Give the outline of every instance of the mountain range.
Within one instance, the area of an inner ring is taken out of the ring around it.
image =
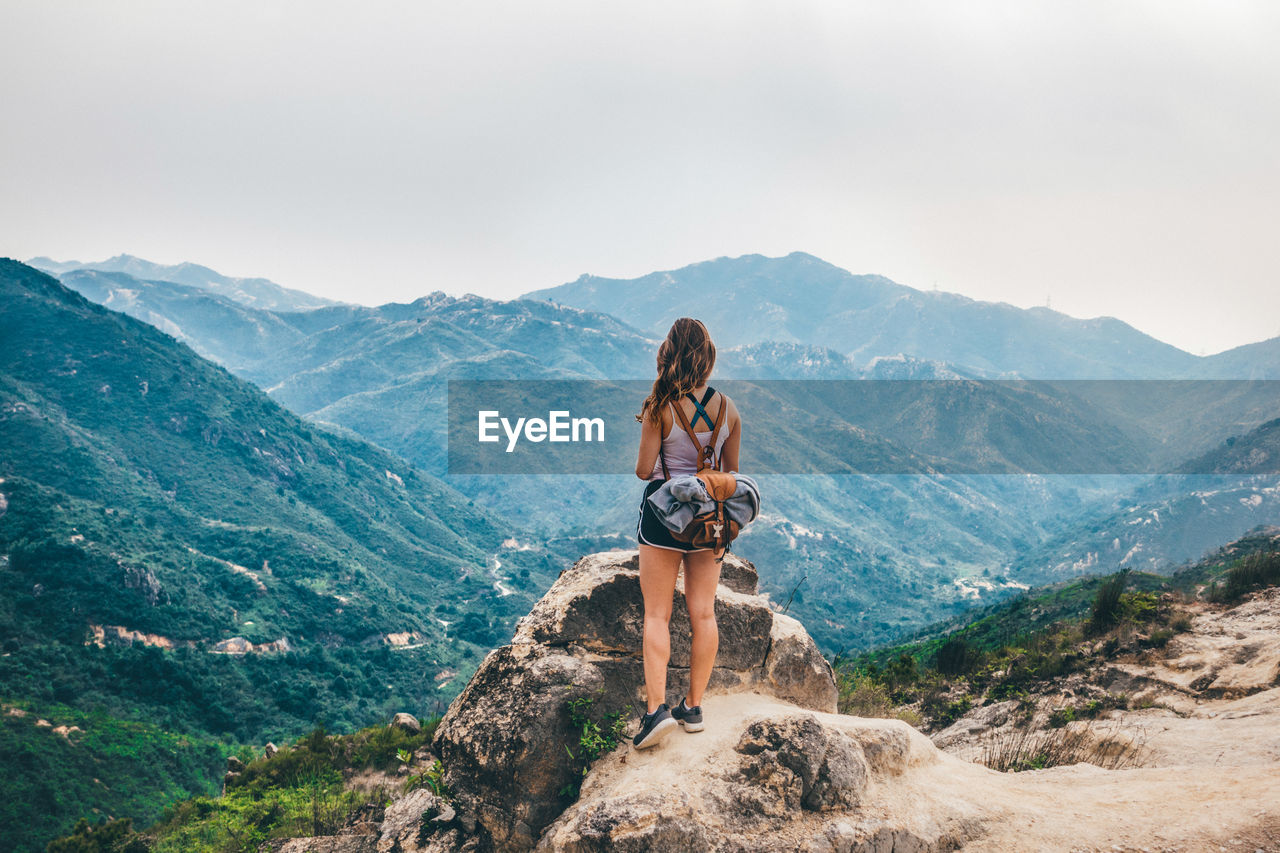
[[[526,293],[524,297],[613,314],[654,335],[663,335],[677,316],[692,315],[704,320],[716,341],[730,347],[772,341],[829,347],[863,365],[875,357],[900,354],[1023,378],[1280,378],[1280,337],[1204,357],[1197,356],[1157,340],[1112,317],[1078,319],[1044,307],[1027,308],[976,300],[955,293],[918,290],[876,275],[855,275],[808,254],[795,252],[779,259],[750,254],[739,258],[721,258],[627,280],[584,275],[572,283]]]
[[[1025,354],[1034,350],[1044,373],[1058,377],[1221,373],[1235,351],[1204,359],[1157,342],[1118,321],[1081,321],[1041,309],[1026,310],[914,290],[875,276],[855,276],[800,252],[786,257],[719,259],[626,282],[592,278],[510,302],[432,293],[411,303],[371,307],[340,305],[302,312],[264,311],[202,289],[93,271],[64,271],[62,281],[94,299],[181,334],[196,350],[224,364],[309,420],[342,426],[407,458],[427,472],[445,475],[445,382],[449,378],[642,378],[651,375],[653,354],[664,327],[656,294],[714,289],[738,301],[732,313],[723,299],[699,307],[713,327],[724,327],[716,375],[745,379],[910,379],[1011,377],[1029,369]],[[780,573],[761,583],[781,597],[799,588],[796,610],[827,649],[884,641],[899,630],[1003,594],[1066,558],[1037,556],[1039,544],[1106,525],[1142,477],[891,476],[814,481],[784,477],[768,483],[767,514],[740,541],[744,554],[766,558]],[[981,434],[957,434],[932,422],[936,412],[914,409],[890,394],[854,422],[815,420],[823,401],[748,391],[743,399],[798,414],[785,440],[755,449],[824,456],[824,449],[859,435],[873,454],[905,458],[924,452],[911,471],[939,461],[953,465],[999,457],[999,447],[1039,440],[1039,453],[1061,454],[1073,446],[1090,456],[1099,435],[1114,435],[1116,459],[1134,460],[1154,451],[1169,470],[1256,426],[1275,413],[1269,397],[1224,393],[1210,382],[1178,397],[1151,383],[1112,386],[1094,385],[1083,409],[1067,391],[1036,405],[1033,424],[1024,400],[1011,420],[993,398]],[[525,541],[626,543],[635,512],[629,477],[574,477],[552,493],[523,478],[449,477],[452,485],[520,528]],[[1146,527],[1145,554],[1178,563],[1254,525],[1269,509],[1235,499],[1236,485],[1216,489],[1221,526],[1187,532]],[[885,313],[905,332],[851,347],[848,330]],[[1068,565],[1086,564],[1098,547],[1085,536]],[[933,305],[914,320],[886,309],[901,303]],[[559,301],[588,290],[592,299],[575,307]],[[1118,559],[1144,552],[1130,546],[1113,555]],[[622,312],[620,320],[594,306]],[[911,349],[925,339],[933,349]],[[812,542],[800,530],[824,536]]]

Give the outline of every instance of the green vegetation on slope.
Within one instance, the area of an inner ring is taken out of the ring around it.
[[[67,804],[92,805],[85,816],[105,818],[128,814],[147,824],[157,819],[169,802],[195,792],[216,793],[229,746],[205,737],[175,734],[150,723],[119,720],[100,712],[82,712],[64,705],[6,701],[0,707],[0,753],[5,771],[0,777],[0,826],[4,827],[5,849],[16,851],[41,851],[46,841],[68,828],[68,813],[82,814]],[[150,768],[148,773],[139,773],[139,766]]]
[[[151,725],[175,737],[257,743],[294,737],[320,722],[345,731],[407,708],[433,709],[456,694],[488,646],[502,641],[550,578],[524,576],[511,595],[500,596],[487,567],[508,530],[460,494],[368,442],[316,428],[151,326],[95,305],[30,267],[0,259],[0,571],[0,696]],[[70,787],[48,812],[49,825],[64,831],[94,810],[144,820],[149,813],[138,800],[116,801],[94,788]],[[167,789],[159,763],[138,759],[126,784],[183,794],[204,790],[205,781],[179,773]],[[23,772],[10,779],[13,801],[24,801],[39,780]],[[48,750],[36,763],[57,758]]]
[[[387,801],[391,786],[405,784],[389,777],[356,791],[344,783],[354,774],[395,770],[401,754],[412,754],[430,742],[440,717],[428,719],[417,734],[396,727],[378,724],[344,736],[329,735],[321,726],[272,756],[249,757],[243,769],[228,778],[225,795],[200,795],[168,807],[157,819],[130,823],[125,820],[86,822],[75,827],[71,835],[49,844],[49,853],[148,853],[251,853],[269,839],[333,834],[359,809],[378,809]],[[140,832],[133,831],[138,824],[147,827]]]
[[[1251,591],[1261,588],[1280,584],[1280,552],[1255,552],[1241,558],[1226,571],[1220,581],[1216,582],[1209,588],[1208,593],[1211,600],[1223,603],[1229,603],[1237,601]]]

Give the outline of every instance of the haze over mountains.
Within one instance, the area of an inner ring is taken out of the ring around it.
[[[225,276],[206,267],[191,263],[172,265],[161,265],[127,254],[120,254],[99,262],[55,261],[46,257],[31,258],[27,264],[55,275],[77,270],[123,273],[140,280],[158,280],[188,285],[210,291],[250,306],[271,310],[296,311],[337,304],[333,301],[304,292],[283,287],[263,278],[237,278]]]
[[[826,376],[860,374],[879,358],[943,363],[939,369],[965,375],[1034,378],[1274,378],[1280,375],[1280,338],[1247,344],[1210,356],[1197,356],[1157,340],[1112,317],[1079,319],[1042,307],[1026,308],[975,300],[954,293],[918,290],[875,275],[855,275],[801,251],[779,258],[756,255],[710,260],[627,280],[585,275],[573,282],[527,293],[522,300],[547,301],[619,318],[643,338],[659,340],[675,317],[686,313],[705,319],[723,351],[742,346],[738,359],[727,353],[729,364],[766,372],[783,363],[799,372],[816,370]],[[159,265],[127,254],[94,263],[33,258],[29,264],[60,276],[78,271],[125,274],[97,281],[80,272],[77,288],[96,289],[95,302],[115,298],[121,310],[150,313],[154,325],[200,325],[200,340],[212,337],[213,314],[227,306],[184,304],[183,294],[134,282],[168,282],[193,286],[238,304],[278,312],[303,311],[336,303],[257,278],[229,278],[198,264]],[[370,309],[357,306],[291,324],[304,333],[317,331],[318,322],[341,326],[362,315],[394,319],[393,304]],[[455,303],[483,307],[510,303],[434,293],[401,307]],[[298,337],[286,330],[268,328],[254,331],[275,352]],[[235,320],[226,315],[218,320],[225,336],[233,326],[276,325],[264,315],[250,314]],[[218,360],[249,360],[242,350],[225,347]],[[236,347],[252,346],[243,338]]]
[[[528,293],[522,298],[544,300],[614,314],[654,334],[663,334],[677,316],[692,315],[704,320],[718,341],[729,347],[775,340],[829,347],[863,364],[876,356],[901,354],[1025,378],[1272,378],[1280,376],[1280,337],[1201,358],[1155,339],[1112,317],[1079,319],[1042,307],[1023,309],[1004,303],[983,302],[948,292],[918,290],[875,275],[855,275],[800,251],[778,259],[755,255],[711,260],[630,280],[584,275],[574,282]]]

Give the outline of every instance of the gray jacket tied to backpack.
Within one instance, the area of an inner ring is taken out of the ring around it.
[[[681,475],[668,480],[647,498],[661,522],[669,529],[675,532],[683,531],[695,516],[715,509],[715,502],[708,493],[704,482],[695,475]],[[733,494],[724,501],[725,514],[742,528],[758,516],[760,507],[759,487],[750,476],[734,472],[737,486]]]

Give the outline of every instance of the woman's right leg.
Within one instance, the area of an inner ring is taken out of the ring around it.
[[[644,605],[643,660],[647,705],[647,712],[654,712],[666,699],[666,680],[670,651],[670,638],[669,623],[673,605],[674,591],[683,553],[639,543],[639,573]]]
[[[703,693],[710,679],[718,649],[718,629],[715,617],[715,598],[720,575],[721,564],[716,560],[716,553],[709,550],[700,550],[685,554],[685,597],[691,625],[690,685],[686,698],[689,707],[695,707],[701,704]]]

